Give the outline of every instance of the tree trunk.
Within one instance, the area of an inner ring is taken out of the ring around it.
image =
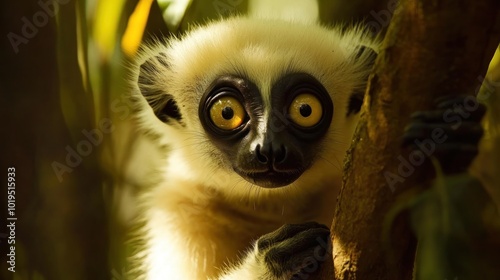
[[[358,126],[352,147],[347,156],[343,186],[338,200],[332,229],[333,259],[335,279],[411,279],[415,252],[415,242],[406,219],[402,216],[391,225],[391,262],[388,262],[387,248],[382,241],[383,222],[397,197],[403,191],[421,188],[421,184],[430,178],[432,172],[425,172],[422,167],[414,166],[408,170],[401,169],[402,162],[409,160],[401,148],[401,136],[412,112],[430,109],[433,102],[437,97],[446,95],[473,94],[480,84],[478,77],[484,73],[499,41],[500,2],[496,0],[459,1],[455,0],[402,0],[391,23],[369,82],[361,120]],[[417,183],[413,175],[415,171],[422,175]],[[397,176],[399,181],[389,180],[387,176]],[[327,264],[323,271],[333,270]]]

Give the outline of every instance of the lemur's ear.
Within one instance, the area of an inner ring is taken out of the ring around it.
[[[369,47],[365,46],[359,46],[355,56],[355,60],[362,60],[363,64],[367,70],[364,79],[365,83],[363,83],[363,87],[356,89],[351,95],[349,100],[347,112],[347,116],[352,114],[356,114],[360,111],[363,102],[366,84],[368,80],[369,75],[377,57],[377,52],[373,49]]]
[[[166,92],[164,77],[169,71],[170,66],[167,60],[167,57],[165,53],[159,53],[158,55],[150,58],[141,65],[138,80],[138,84],[140,91],[148,103],[152,108],[156,116],[163,122],[167,123],[175,121],[182,124],[182,115],[173,96]]]

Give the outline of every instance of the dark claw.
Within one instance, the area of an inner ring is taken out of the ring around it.
[[[414,121],[420,121],[426,123],[435,122],[438,120],[442,120],[443,116],[443,112],[441,111],[418,111],[414,113],[409,117]]]
[[[483,129],[480,122],[485,113],[486,109],[484,105],[478,103],[475,97],[462,95],[460,96],[447,96],[438,98],[435,102],[436,106],[434,110],[426,111],[418,111],[411,115],[411,122],[405,129],[402,139],[402,145],[413,150],[421,150],[426,156],[433,156],[439,160],[443,169],[447,173],[452,173],[465,171],[478,153],[478,144],[483,134]],[[426,150],[423,149],[422,143],[426,143]]]
[[[426,139],[433,139],[433,132],[441,132],[443,136],[442,137],[446,139],[444,145],[457,142],[460,143],[477,145],[477,144],[483,135],[483,130],[479,123],[471,122],[464,122],[455,129],[448,124],[413,122],[405,128],[403,139],[403,146],[408,146],[415,145],[416,140],[422,141]]]
[[[477,100],[474,96],[461,95],[459,96],[447,96],[438,98],[435,103],[436,105],[436,109],[440,109],[444,111],[443,112],[450,109],[459,114],[458,112],[469,114],[470,112],[470,116],[464,117],[466,121],[480,122],[486,111],[486,107]]]
[[[281,242],[288,238],[292,237],[301,232],[315,227],[322,228],[329,230],[327,226],[314,222],[307,222],[309,223],[297,224],[288,224],[281,227],[277,230],[267,234],[260,237],[257,244],[259,251],[267,249],[271,245]]]

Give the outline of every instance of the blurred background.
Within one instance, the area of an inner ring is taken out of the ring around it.
[[[21,1],[3,1],[0,5],[0,33],[3,37],[0,56],[0,98],[2,126],[1,139],[1,164],[2,182],[7,182],[7,168],[15,167],[16,189],[15,211],[16,223],[16,254],[15,273],[9,273],[7,260],[9,229],[0,226],[0,279],[128,279],[126,273],[130,268],[128,260],[133,247],[129,240],[136,215],[137,195],[154,182],[155,166],[161,159],[155,151],[154,143],[138,134],[128,94],[130,90],[130,65],[141,43],[157,38],[181,35],[195,24],[235,14],[261,14],[267,11],[272,14],[278,8],[291,17],[317,18],[324,24],[364,22],[376,34],[383,34],[397,5],[395,0],[310,1],[214,0],[205,1],[187,0],[25,0]],[[475,167],[486,180],[491,192],[497,200],[500,196],[496,186],[500,179],[499,110],[492,110],[484,122],[489,131],[483,143],[484,153]],[[488,74],[489,84],[483,85],[482,92],[488,95],[487,102],[499,109],[498,92],[500,81],[500,63],[495,59]],[[2,206],[1,224],[7,219],[7,206]],[[6,191],[2,188],[2,205],[7,202]]]

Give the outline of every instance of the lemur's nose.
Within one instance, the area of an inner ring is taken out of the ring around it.
[[[279,143],[267,142],[262,145],[259,143],[256,147],[255,154],[258,161],[263,164],[269,164],[274,167],[276,165],[282,163],[286,160],[287,154],[287,150],[284,144]]]

